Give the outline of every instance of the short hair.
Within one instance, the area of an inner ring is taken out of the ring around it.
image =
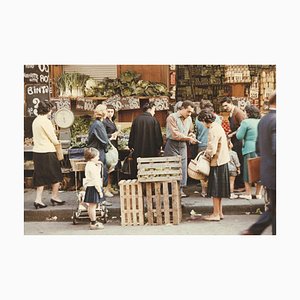
[[[245,108],[245,110],[247,114],[248,118],[259,119],[261,118],[261,115],[259,110],[256,106],[252,105],[247,105]]]
[[[97,105],[94,111],[95,117],[98,118],[103,118],[105,114],[104,111],[106,111],[107,107],[105,104],[100,104],[98,105]]]
[[[269,105],[276,105],[276,91],[274,91],[270,96],[269,101]]]
[[[206,123],[213,123],[215,121],[216,117],[216,115],[211,111],[212,110],[207,108],[202,110],[201,111],[198,116],[198,120],[201,121],[205,122]]]
[[[184,102],[183,100],[181,107],[179,109],[185,108],[186,109],[189,107],[187,106],[192,106],[190,107],[194,108],[194,103],[190,100],[185,100]]]
[[[89,148],[85,148],[84,151],[84,157],[86,161],[89,161],[94,158],[98,155],[99,155],[99,151],[95,148],[91,147]]]
[[[152,101],[153,102],[148,102],[144,104],[142,108],[143,112],[145,112],[149,109],[153,109],[151,108],[155,107],[155,103]]]
[[[50,102],[45,100],[41,100],[38,105],[37,111],[39,115],[45,115],[49,113],[52,109],[53,108],[53,104]]]
[[[223,104],[224,102],[231,103],[232,103],[232,99],[229,97],[224,97],[222,98],[221,98],[219,102],[221,103],[219,104]]]

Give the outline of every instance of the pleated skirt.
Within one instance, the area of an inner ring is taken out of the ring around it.
[[[85,193],[84,202],[91,203],[100,203],[105,200],[105,198],[104,191],[102,191],[103,196],[102,198],[96,189],[95,186],[88,186],[86,189]]]
[[[215,166],[210,168],[210,172],[208,178],[207,196],[209,197],[222,198],[229,198],[230,196],[230,187],[229,172],[228,165],[226,162],[226,164],[219,166]]]

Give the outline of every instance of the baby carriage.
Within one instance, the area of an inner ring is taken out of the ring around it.
[[[88,203],[83,202],[85,193],[85,191],[83,190],[78,191],[78,177],[77,179],[78,172],[84,172],[86,163],[84,160],[83,155],[84,149],[69,149],[69,158],[71,165],[72,169],[75,174],[75,187],[77,199],[77,204],[76,208],[73,212],[72,216],[72,220],[74,225],[78,224],[80,220],[89,220],[88,212],[87,207],[88,209]],[[98,221],[104,224],[107,222],[108,216],[108,210],[104,204],[98,203],[96,210],[96,216]],[[101,177],[103,180],[103,167],[101,162]],[[84,184],[85,178],[82,178],[83,186]],[[76,150],[78,151],[71,151]]]

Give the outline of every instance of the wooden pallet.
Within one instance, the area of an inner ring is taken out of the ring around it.
[[[121,219],[121,226],[132,225],[144,225],[144,207],[143,202],[142,185],[135,179],[133,180],[122,180],[119,182],[120,192],[120,197]]]
[[[170,156],[168,157],[157,157],[141,158],[137,158],[137,171],[138,169],[137,177],[139,182],[156,182],[171,181],[175,180],[180,181],[182,178],[182,173],[181,156]]]
[[[171,181],[155,182],[149,182],[143,183],[143,187],[145,190],[146,197],[147,217],[149,225],[156,225],[167,224],[172,223],[177,225],[181,222],[182,218],[181,200],[180,191],[180,183],[176,180]]]

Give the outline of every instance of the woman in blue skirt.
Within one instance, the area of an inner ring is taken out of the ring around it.
[[[85,193],[84,202],[88,203],[88,213],[90,220],[90,229],[92,230],[103,229],[104,227],[102,223],[96,221],[96,209],[98,204],[104,200],[103,191],[103,182],[101,176],[101,168],[102,162],[99,161],[99,151],[93,147],[85,149],[84,154],[85,159],[87,162],[85,169],[85,173],[86,181],[85,185],[86,189]]]

